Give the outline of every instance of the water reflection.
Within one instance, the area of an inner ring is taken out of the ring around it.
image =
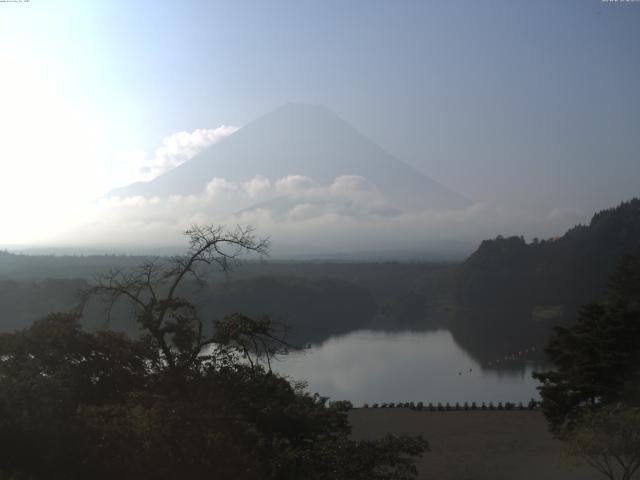
[[[305,352],[292,354],[275,363],[274,369],[294,380],[308,381],[310,392],[318,392],[333,399],[351,400],[356,406],[365,403],[421,401],[426,403],[485,402],[527,402],[532,398],[538,398],[537,383],[531,377],[531,373],[538,368],[532,364],[520,363],[517,369],[483,369],[481,365],[456,344],[450,332],[443,330],[423,332],[408,331],[391,333],[361,330],[337,337],[333,337]]]

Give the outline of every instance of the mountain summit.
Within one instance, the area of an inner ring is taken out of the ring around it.
[[[258,176],[273,182],[292,175],[304,176],[313,181],[314,185],[327,186],[340,177],[363,179],[380,193],[389,204],[404,210],[423,209],[456,209],[471,205],[467,199],[440,184],[388,153],[327,108],[320,106],[290,103],[282,106],[248,124],[229,137],[211,146],[193,158],[148,182],[139,182],[111,191],[108,196],[128,197],[140,195],[165,198],[171,195],[188,195],[202,193],[210,181],[215,178],[237,183],[246,182]]]

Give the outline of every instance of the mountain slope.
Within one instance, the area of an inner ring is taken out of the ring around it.
[[[452,327],[455,337],[467,345],[475,341],[477,349],[470,348],[477,357],[484,357],[488,348],[501,353],[509,352],[505,344],[518,351],[532,345],[543,345],[552,325],[572,323],[581,305],[602,299],[609,277],[622,257],[627,254],[640,254],[640,199],[633,199],[616,207],[596,213],[588,225],[579,225],[569,230],[561,237],[526,243],[523,237],[498,238],[483,241],[479,247],[459,268],[454,296],[457,309],[456,321]]]
[[[137,195],[167,197],[174,194],[187,195],[202,192],[210,180],[215,177],[234,182],[248,181],[258,175],[274,181],[292,174],[307,176],[322,185],[327,185],[340,175],[356,175],[364,177],[375,186],[392,205],[407,209],[438,209],[463,208],[471,204],[468,200],[394,157],[361,134],[331,111],[323,107],[298,104],[287,104],[250,123],[231,136],[213,145],[192,159],[148,182],[138,182],[110,192],[109,196],[127,197]]]

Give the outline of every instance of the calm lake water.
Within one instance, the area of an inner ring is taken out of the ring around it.
[[[403,332],[391,333],[363,330],[332,338],[303,352],[293,353],[275,362],[273,366],[274,370],[295,380],[308,382],[310,392],[317,392],[334,400],[351,400],[356,406],[368,403],[423,401],[427,403],[484,402],[527,402],[532,398],[540,398],[536,389],[538,384],[531,376],[532,372],[541,368],[537,365],[523,363],[509,370],[484,369],[456,344],[451,334],[445,330],[422,332]]]

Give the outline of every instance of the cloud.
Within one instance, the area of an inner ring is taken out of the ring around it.
[[[483,238],[494,238],[497,234],[544,238],[561,234],[575,223],[575,217],[555,211],[522,210],[509,205],[476,204],[466,209],[433,211],[402,211],[387,203],[384,197],[366,178],[351,175],[341,176],[324,185],[311,178],[292,174],[273,181],[259,176],[240,182],[214,177],[200,195],[177,195],[164,199],[156,197],[107,198],[97,202],[83,220],[62,242],[102,244],[130,244],[136,247],[166,245],[177,246],[185,244],[181,232],[191,224],[198,223],[253,225],[261,235],[272,236],[274,255],[289,256],[298,253],[324,255],[332,252],[393,251],[468,254]]]
[[[132,158],[136,159],[140,165],[138,173],[142,180],[149,180],[179,165],[192,158],[211,145],[224,138],[236,132],[238,127],[221,125],[220,127],[212,129],[197,129],[192,132],[183,131],[174,133],[164,138],[161,145],[156,150],[152,159],[147,159],[145,154],[140,158],[140,151],[136,151]]]
[[[285,196],[290,200],[291,210],[295,210],[298,214],[303,211],[310,212],[319,212],[324,211],[328,208],[334,210],[347,208],[351,209],[351,213],[356,213],[356,210],[364,208],[369,211],[387,207],[391,208],[378,188],[362,176],[354,175],[344,175],[336,177],[329,185],[322,185],[308,177],[297,175],[289,175],[274,182],[274,194],[278,196]],[[279,210],[282,211],[282,203]]]
[[[299,195],[303,194],[316,186],[316,183],[311,178],[297,174],[291,174],[276,181],[274,185],[276,189],[280,194]]]
[[[242,184],[246,194],[249,199],[262,201],[270,196],[273,188],[272,184],[270,180],[261,176],[257,176],[252,179]]]

